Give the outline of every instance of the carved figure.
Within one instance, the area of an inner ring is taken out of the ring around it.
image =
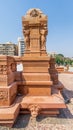
[[[40,109],[40,107],[39,106],[34,104],[35,105],[29,105],[29,109],[31,113],[31,116],[34,118],[36,118]]]
[[[47,30],[44,30],[44,29],[40,31],[41,37],[41,49],[44,50],[46,49],[46,40]]]
[[[29,50],[30,44],[30,40],[29,36],[30,32],[29,30],[24,30],[24,34],[25,36],[24,40],[26,44],[26,50]]]

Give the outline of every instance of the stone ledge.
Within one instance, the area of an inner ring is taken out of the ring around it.
[[[52,85],[54,83],[51,81],[17,81],[17,85],[46,85],[44,86],[48,85]]]

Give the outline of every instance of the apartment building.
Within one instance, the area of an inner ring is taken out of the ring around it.
[[[18,39],[18,55],[20,56],[24,55],[25,46],[24,39],[20,37]]]
[[[2,44],[1,42],[0,47],[0,55],[9,55],[13,56],[14,55],[18,55],[18,51],[16,50],[18,50],[17,45],[12,43],[13,42],[9,42]]]

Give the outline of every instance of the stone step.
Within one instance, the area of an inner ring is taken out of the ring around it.
[[[64,100],[61,94],[59,93],[55,93],[51,96],[28,96],[30,95],[24,96],[18,96],[15,101],[13,105],[9,107],[0,107],[0,124],[3,125],[7,126],[12,127],[12,126],[14,123],[19,113],[20,113],[26,114],[26,110],[27,108],[30,112],[32,107],[34,111],[35,109],[35,113],[37,109],[36,109],[37,107],[40,111],[40,114],[44,114],[55,115],[59,114],[59,109],[62,108],[66,108],[66,106],[64,102]],[[25,110],[21,112],[20,111],[20,109]],[[49,111],[46,110],[45,112],[45,109],[48,109]],[[40,110],[44,109],[43,110],[43,111]]]
[[[17,85],[46,85],[44,86],[48,85],[52,85],[54,83],[51,81],[19,81],[18,80]]]
[[[23,97],[22,101],[21,102],[21,108],[23,108],[27,109],[29,105],[33,104],[34,105],[35,104],[40,106],[38,107],[45,109],[45,108],[48,109],[46,108],[51,109],[55,109],[66,108],[66,106],[64,102],[64,100],[61,94],[59,93],[55,93],[53,94],[51,95],[53,96],[30,96],[28,95]]]

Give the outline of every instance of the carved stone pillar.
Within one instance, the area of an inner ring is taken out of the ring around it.
[[[26,49],[25,47],[25,54],[21,58],[23,64],[22,81],[24,81],[24,87],[20,87],[22,88],[22,91],[25,95],[25,91],[31,95],[33,96],[34,95],[42,96],[47,95],[51,95],[51,89],[52,83],[50,74],[48,73],[48,69],[50,58],[47,54],[46,49],[46,37],[48,32],[47,29],[47,16],[43,14],[41,10],[37,9],[30,9],[26,14],[26,15],[22,17],[22,20],[23,32]]]
[[[47,54],[46,51],[46,43],[47,27],[47,16],[46,16],[38,9],[33,9],[29,11],[28,11],[25,17],[22,17],[23,32],[25,44],[26,48],[25,46],[25,54],[28,54],[29,52],[30,56],[40,56],[44,54],[44,55]]]

